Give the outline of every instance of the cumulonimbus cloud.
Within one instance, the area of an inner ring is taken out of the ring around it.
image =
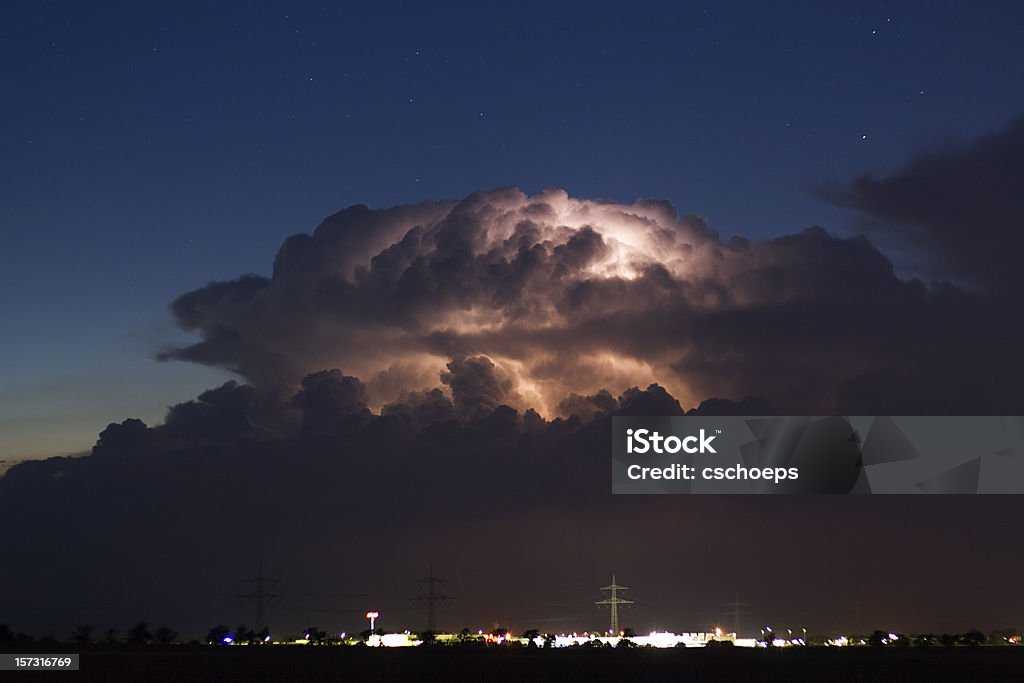
[[[710,397],[766,396],[779,410],[802,412],[842,410],[851,399],[859,406],[876,398],[864,385],[872,375],[915,374],[944,357],[970,358],[985,353],[984,375],[1002,372],[989,362],[1005,356],[1008,346],[976,329],[992,311],[990,296],[898,278],[889,259],[863,237],[841,238],[815,227],[769,241],[723,240],[698,216],[680,216],[668,202],[643,200],[628,205],[574,198],[557,189],[531,197],[516,189],[499,189],[449,201],[374,210],[358,204],[329,217],[310,235],[293,235],[280,247],[271,277],[250,276],[212,284],[180,296],[170,307],[179,326],[201,337],[192,345],[166,350],[161,357],[227,367],[258,387],[297,384],[306,374],[335,366],[365,382],[367,403],[374,411],[411,393],[440,388],[465,413],[471,403],[533,408],[548,417],[565,412],[567,397],[659,383],[688,406]],[[963,377],[951,377],[951,390],[963,391]]]
[[[702,401],[702,414],[1019,414],[1024,411],[1024,340],[1013,274],[1020,237],[1012,217],[986,222],[983,247],[968,239],[977,224],[928,211],[953,184],[935,178],[970,178],[972,165],[991,166],[989,146],[911,163],[894,177],[917,188],[907,196],[885,189],[889,180],[854,182],[848,202],[927,247],[947,264],[963,243],[971,246],[954,275],[982,272],[970,265],[987,249],[996,275],[971,288],[899,278],[888,258],[863,237],[840,238],[816,227],[768,241],[723,240],[698,217],[681,217],[665,202],[642,201],[628,205],[571,198],[557,190],[531,197],[512,189],[475,194],[463,200],[375,210],[356,205],[328,218],[311,234],[289,237],[278,252],[271,277],[248,276],[186,293],[171,305],[176,321],[199,339],[162,357],[228,367],[243,377],[171,408],[163,425],[149,427],[134,418],[107,426],[89,457],[26,461],[0,477],[0,531],[10,540],[9,555],[38,561],[0,563],[0,579],[32,598],[20,608],[25,622],[44,605],[67,621],[65,608],[85,593],[127,605],[153,604],[153,585],[165,587],[164,604],[212,604],[225,593],[209,577],[243,570],[239,562],[261,549],[279,558],[295,557],[291,585],[319,584],[324,594],[354,580],[388,595],[411,576],[410,559],[447,544],[447,555],[471,560],[462,573],[491,583],[495,566],[517,576],[537,569],[535,548],[570,575],[626,556],[643,566],[686,566],[690,545],[661,542],[662,538],[695,538],[726,566],[769,565],[805,586],[807,561],[838,565],[871,582],[878,534],[890,534],[886,550],[923,579],[920,595],[933,596],[944,579],[924,566],[934,555],[929,534],[940,517],[984,551],[941,558],[964,576],[992,570],[976,561],[1015,549],[989,520],[1013,517],[1009,504],[998,496],[960,502],[924,496],[912,506],[848,497],[807,514],[784,499],[719,501],[607,495],[610,415],[677,415]],[[841,544],[809,548],[805,535],[776,534],[779,519],[789,513],[820,527],[811,537],[842,526],[874,544],[862,553]],[[997,604],[985,589],[1013,579],[1005,572],[960,597],[968,604]],[[509,613],[528,624],[527,595],[512,592]],[[1019,189],[1003,184],[992,206],[1016,206]],[[712,578],[710,596],[734,590],[735,576]],[[637,529],[651,520],[665,527],[654,546]],[[721,529],[748,529],[742,549]],[[467,624],[493,617],[494,605],[485,613],[463,612]],[[60,543],[38,543],[60,529]],[[998,567],[1019,566],[1009,555]]]

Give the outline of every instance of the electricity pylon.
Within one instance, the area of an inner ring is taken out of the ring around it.
[[[418,596],[411,598],[412,603],[419,605],[425,605],[427,614],[427,632],[437,633],[437,606],[451,602],[455,598],[439,593],[435,588],[443,588],[448,582],[444,579],[434,576],[432,563],[428,577],[417,581],[417,583],[426,587],[425,592]]]
[[[733,602],[728,603],[725,605],[731,609],[723,614],[723,616],[733,616],[733,631],[736,637],[739,638],[740,622],[740,615],[744,616],[749,615],[749,612],[741,611],[742,606],[747,608],[748,604],[739,601],[738,593],[737,593]]]
[[[620,633],[619,627],[618,610],[619,606],[633,604],[634,601],[619,598],[617,592],[623,590],[628,590],[628,587],[617,585],[613,573],[611,585],[600,588],[603,591],[610,591],[610,598],[595,602],[596,605],[606,605],[610,606],[611,617],[610,624],[612,635],[614,636]]]
[[[259,634],[265,626],[265,606],[274,600],[283,596],[268,591],[277,585],[278,580],[263,576],[261,560],[259,567],[259,571],[256,577],[243,580],[243,583],[253,585],[253,591],[236,596],[242,599],[254,602],[256,609],[256,617],[255,630]]]

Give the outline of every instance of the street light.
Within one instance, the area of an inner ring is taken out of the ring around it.
[[[379,613],[376,611],[368,611],[366,614],[366,618],[370,620],[370,630],[372,635],[375,628],[375,620],[379,617]]]

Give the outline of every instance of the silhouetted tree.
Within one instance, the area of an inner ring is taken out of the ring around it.
[[[535,629],[530,629],[522,633],[523,638],[527,639],[527,647],[533,648],[537,647],[535,640],[540,635],[539,630]]]
[[[544,635],[544,643],[543,647],[546,649],[550,649],[554,647],[556,640],[555,635],[549,633]]]
[[[436,643],[436,635],[433,631],[425,630],[419,634],[419,639],[422,641],[423,645],[432,645]]]
[[[234,638],[235,642],[240,644],[245,643],[251,643],[255,637],[255,632],[243,624],[239,624],[234,631]]]
[[[0,624],[0,642],[9,642],[14,640],[14,634],[10,628],[7,624]]]
[[[118,631],[113,628],[109,628],[105,633],[105,644],[112,645],[117,643],[117,639]]]
[[[887,636],[886,632],[879,630],[874,630],[868,638],[868,643],[871,647],[880,648],[885,645]]]
[[[92,627],[88,625],[79,625],[74,630],[71,637],[72,641],[80,645],[86,645],[92,643]]]
[[[149,631],[147,622],[138,622],[129,632],[127,638],[127,642],[134,645],[147,644],[152,640],[152,633]]]
[[[326,637],[326,633],[320,629],[314,626],[310,626],[304,630],[305,636],[311,645],[320,645]]]
[[[268,627],[265,627],[261,630],[255,634],[257,644],[263,644],[269,642],[270,632]]]
[[[986,637],[982,632],[976,629],[971,629],[962,635],[960,640],[965,645],[972,647],[977,647],[986,643]]]
[[[628,638],[632,638],[636,636],[636,631],[632,628],[626,628],[622,629],[622,633],[623,637]]]
[[[990,631],[987,635],[987,642],[991,644],[1004,644],[1009,642],[1009,639],[1017,635],[1017,630],[1013,628],[1004,628]]]
[[[930,633],[924,633],[914,636],[913,640],[913,644],[918,647],[930,647],[935,645],[937,640],[935,635]]]
[[[940,643],[946,648],[950,648],[957,644],[959,640],[959,636],[955,634],[943,633],[939,638]]]
[[[156,640],[162,645],[170,645],[177,637],[177,632],[167,626],[161,626],[155,633]]]
[[[230,630],[228,626],[221,624],[213,627],[209,630],[206,639],[208,643],[217,645],[224,644],[224,639],[229,636]]]

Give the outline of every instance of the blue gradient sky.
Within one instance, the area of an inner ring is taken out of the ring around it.
[[[227,378],[222,370],[151,360],[158,348],[184,337],[170,325],[166,304],[183,291],[246,272],[268,273],[278,244],[287,234],[311,230],[323,216],[354,202],[376,206],[458,196],[497,186],[517,185],[530,192],[557,185],[576,195],[629,202],[638,197],[667,197],[684,213],[701,213],[723,234],[769,237],[817,223],[837,233],[856,229],[855,219],[819,201],[807,188],[866,170],[885,171],[917,151],[993,130],[1024,109],[1024,6],[1014,2],[581,4],[509,3],[495,7],[425,4],[220,3],[10,2],[0,8],[0,214],[0,461],[88,449],[106,423],[133,415],[152,423],[171,405]]]

